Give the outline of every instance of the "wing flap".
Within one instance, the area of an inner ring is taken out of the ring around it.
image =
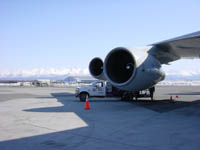
[[[200,31],[198,32],[197,32],[189,34],[179,37],[168,40],[161,42],[153,44],[152,43],[153,48],[149,51],[149,53],[155,56],[161,63],[162,64],[167,64],[172,61],[174,61],[183,58],[199,58],[200,56]]]

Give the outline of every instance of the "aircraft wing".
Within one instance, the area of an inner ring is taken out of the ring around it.
[[[153,44],[152,43],[153,48],[152,49],[148,51],[148,53],[155,56],[161,63],[162,64],[167,64],[170,62],[183,58],[200,58],[200,31],[193,33],[182,36],[164,41]]]

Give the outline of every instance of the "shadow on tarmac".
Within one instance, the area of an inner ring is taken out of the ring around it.
[[[153,111],[161,113],[168,112],[173,110],[178,109],[185,107],[190,107],[188,106],[196,105],[200,103],[200,100],[196,100],[191,102],[181,101],[177,101],[175,100],[171,101],[168,99],[155,100],[151,101],[152,100],[145,99],[139,98],[141,99],[135,100],[123,101],[119,99],[113,99],[107,98],[109,99],[103,98],[98,98],[100,99],[94,98],[90,98],[90,103],[128,103],[141,107],[152,110]],[[80,101],[74,98],[74,94],[68,93],[51,93],[52,96],[48,97],[37,97],[40,98],[55,98],[60,102],[64,105],[63,106],[43,108],[38,108],[26,110],[23,111],[38,112],[66,112],[66,109],[64,109],[68,103],[70,101],[74,103],[82,103],[84,106],[84,102],[80,102]],[[72,97],[72,99],[69,99],[69,97]],[[175,95],[176,95],[176,93],[172,93]],[[173,94],[168,93],[171,95]],[[71,110],[73,111],[77,110],[75,109],[76,110]],[[125,111],[127,110],[125,109],[124,109]]]
[[[74,149],[83,146],[83,145],[90,137],[90,132],[92,131],[89,131],[88,135],[84,137],[80,135],[75,135],[82,131],[89,130],[89,127],[91,130],[92,123],[90,123],[85,115],[81,111],[77,111],[72,107],[70,107],[66,104],[75,100],[74,99],[72,100],[68,98],[74,94],[69,93],[52,93],[52,96],[46,97],[47,96],[41,97],[36,97],[39,98],[47,98],[51,100],[51,98],[55,98],[64,105],[63,106],[53,107],[49,107],[30,109],[24,110],[22,111],[33,112],[62,112],[75,112],[80,118],[86,122],[88,126],[69,130],[67,130],[45,134],[41,134],[41,135],[27,137],[16,139],[4,141],[0,141],[0,150],[15,150],[13,149],[20,150],[36,150],[57,149]],[[81,110],[83,109],[78,109]]]
[[[156,112],[163,113],[178,109],[185,107],[189,107],[195,104],[200,103],[200,100],[193,101],[193,102],[178,101],[172,100],[174,101],[169,101],[169,99],[165,99],[161,100],[153,100],[155,101],[142,100],[134,101],[133,103],[137,105],[138,106],[146,108]]]
[[[115,126],[111,126],[110,128],[104,129],[105,128],[103,124],[99,125],[101,127],[100,130],[102,130],[105,137],[109,134],[109,130],[116,129],[122,124],[118,113],[124,113],[122,114],[128,118],[125,119],[130,120],[130,125],[135,122],[132,115],[130,115],[134,112],[128,110],[138,107],[136,106],[142,107],[161,113],[167,112],[176,109],[193,105],[194,104],[199,104],[200,100],[193,102],[169,102],[169,100],[163,100],[153,101],[145,100],[141,99],[137,101],[131,101],[109,100],[90,100],[90,103],[129,103],[133,105],[124,105],[127,107],[120,110],[121,112],[117,112],[116,105],[111,106],[107,107],[106,104],[104,109],[109,109],[109,113],[105,114],[99,109],[92,111],[93,115],[92,118],[90,114],[83,109],[84,103],[79,101],[75,99],[73,94],[69,93],[52,93],[50,97],[37,97],[40,98],[56,98],[58,102],[62,102],[63,106],[52,107],[40,108],[28,109],[23,111],[32,112],[73,112],[77,114],[80,118],[86,122],[88,126],[79,128],[46,134],[35,136],[26,137],[22,138],[5,141],[0,141],[0,150],[11,150],[16,149],[25,150],[29,149],[30,150],[57,149],[86,149],[90,150],[91,149],[98,148],[102,146],[106,149],[133,149],[133,148],[139,150],[149,149],[149,147],[134,145],[129,142],[121,143],[112,139],[105,139],[103,140],[96,137],[95,133],[92,132],[95,130],[94,120],[100,120],[104,118],[102,121],[109,124],[109,123],[114,121]],[[79,133],[85,133],[84,136]],[[119,118],[113,118],[113,116],[118,117]],[[108,133],[103,130],[108,130]],[[97,124],[101,122],[97,122]]]

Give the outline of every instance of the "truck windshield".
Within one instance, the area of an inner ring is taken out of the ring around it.
[[[103,87],[103,83],[102,82],[98,82],[94,85],[97,87]]]
[[[103,83],[101,82],[97,82],[92,85],[95,87],[103,87]]]

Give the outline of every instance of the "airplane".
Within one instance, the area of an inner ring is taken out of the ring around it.
[[[171,61],[172,62],[184,58],[200,58],[200,31],[196,32],[185,35],[171,39],[156,43],[145,46],[132,48],[124,47],[117,47],[111,50],[106,56],[104,62],[100,57],[96,57],[91,60],[89,64],[89,71],[92,76],[97,79],[101,80],[105,80],[109,82],[114,86],[122,90],[136,93],[139,91],[147,89],[155,86],[159,82],[165,79],[165,73],[162,69],[162,65],[165,64],[169,65]]]

